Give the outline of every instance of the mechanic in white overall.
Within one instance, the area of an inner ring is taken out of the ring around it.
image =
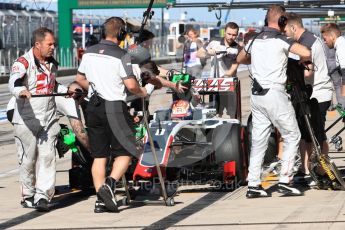
[[[52,199],[55,189],[56,163],[55,159],[56,155],[55,143],[60,128],[56,114],[56,106],[54,97],[44,97],[32,98],[31,95],[41,95],[50,94],[55,91],[63,93],[68,92],[66,87],[60,87],[55,78],[56,77],[57,63],[53,57],[55,46],[55,40],[53,32],[47,28],[41,27],[33,32],[33,47],[26,53],[15,61],[11,69],[9,83],[9,90],[16,98],[16,105],[14,110],[13,119],[15,140],[20,169],[19,167],[22,201],[22,207],[34,207],[39,211],[49,211],[48,203]]]
[[[79,142],[90,152],[90,145],[86,129],[83,124],[79,107],[79,103],[84,97],[80,95],[75,95],[75,99],[72,93],[71,97],[59,96],[55,97],[55,101],[57,109],[57,114],[60,116],[66,116],[68,119],[72,128],[73,132],[76,136]],[[8,121],[12,123],[13,116],[14,110],[16,103],[16,98],[13,96],[8,103],[7,108],[7,117]],[[71,82],[68,87],[63,90],[71,92],[76,92],[77,89],[80,92],[82,92],[82,88],[75,82]],[[64,87],[63,85],[59,85],[59,88],[63,89]]]
[[[285,9],[277,5],[272,5],[269,9],[266,16],[268,24],[258,36],[254,37],[238,55],[237,60],[240,63],[247,64],[251,62],[253,82],[251,101],[251,110],[253,117],[252,147],[250,155],[248,182],[247,198],[266,197],[270,195],[262,188],[260,178],[263,160],[271,130],[271,123],[279,130],[284,141],[284,148],[281,171],[278,186],[278,192],[288,195],[303,195],[300,191],[290,185],[292,178],[292,169],[298,149],[301,135],[298,126],[294,110],[288,95],[285,91],[285,85],[287,78],[286,72],[289,51],[300,56],[303,61],[310,59],[310,50],[303,46],[288,39],[281,32],[284,22],[283,16]]]

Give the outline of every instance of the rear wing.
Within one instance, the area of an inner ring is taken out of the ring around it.
[[[199,79],[194,79],[192,82],[192,88],[200,94],[212,94],[220,92],[234,92],[236,91],[236,87],[238,83],[238,78],[236,77],[231,77],[227,78],[219,78]]]

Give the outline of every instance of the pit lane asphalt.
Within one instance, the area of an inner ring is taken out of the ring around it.
[[[1,122],[0,127],[0,229],[168,229],[266,229],[341,229],[345,229],[345,192],[338,191],[305,190],[305,195],[300,197],[281,197],[274,189],[278,179],[274,177],[267,178],[267,185],[272,192],[272,197],[263,199],[245,199],[246,187],[240,187],[232,191],[222,192],[202,186],[181,186],[179,195],[175,197],[176,206],[168,207],[161,204],[151,205],[145,205],[138,203],[128,206],[122,206],[119,213],[109,213],[97,214],[93,213],[95,194],[68,190],[68,170],[70,166],[70,155],[68,154],[63,158],[57,160],[57,193],[52,204],[52,210],[47,213],[39,213],[34,210],[22,208],[19,203],[20,192],[18,182],[18,173],[15,147],[13,142],[12,126],[6,122]],[[249,91],[250,85],[247,72],[239,73],[242,91],[242,115],[244,124],[249,114]],[[151,99],[150,109],[152,110],[162,107],[164,103],[169,104],[170,96],[165,94],[165,90],[161,90],[154,93]],[[345,170],[345,152],[335,152],[331,145],[331,156],[341,171]],[[338,117],[335,112],[330,112],[327,117],[327,126]],[[340,123],[327,134],[329,138],[344,124]],[[67,120],[62,118],[62,122],[67,124]]]

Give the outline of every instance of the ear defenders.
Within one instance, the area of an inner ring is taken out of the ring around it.
[[[284,29],[287,24],[288,19],[287,18],[286,16],[282,15],[278,20],[278,24],[281,29]]]
[[[287,23],[287,17],[283,15],[281,16],[280,16],[278,20],[278,24],[281,29],[284,29]],[[264,26],[268,26],[268,14],[270,10],[269,8],[266,14],[264,22]],[[279,8],[280,8],[282,12],[286,12],[285,8],[283,6],[279,6]]]
[[[101,38],[104,39],[105,37],[105,25],[112,20],[115,19],[119,21],[124,25],[126,25],[125,21],[122,18],[118,17],[111,17],[107,19],[101,27]],[[125,26],[121,26],[118,32],[117,36],[117,40],[121,41],[125,40],[126,34],[127,36],[127,31]]]
[[[125,21],[121,18],[117,17],[114,17],[121,21],[124,26],[121,26],[118,32],[117,39],[117,40],[121,41],[125,40],[127,34],[126,25]]]

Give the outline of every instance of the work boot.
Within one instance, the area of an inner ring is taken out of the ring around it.
[[[284,194],[286,196],[300,196],[304,194],[299,190],[291,185],[287,183],[283,183],[279,182],[278,185],[278,192]]]
[[[293,183],[296,184],[301,184],[306,185],[310,182],[311,178],[310,174],[306,174],[300,171],[299,171],[294,175],[293,179]]]
[[[106,208],[111,212],[118,212],[117,202],[115,196],[116,185],[116,181],[112,178],[111,177],[107,177],[105,182],[100,188],[98,192],[98,194],[101,199],[104,203]]]
[[[36,203],[35,207],[37,211],[42,212],[47,212],[49,211],[48,202],[46,199],[42,198]]]
[[[270,195],[265,191],[261,185],[255,187],[253,186],[248,186],[248,189],[246,195],[247,198],[254,198],[265,197],[269,197]]]
[[[26,198],[21,201],[21,203],[22,207],[27,208],[35,208],[34,199],[34,197],[28,197],[30,198]]]
[[[108,211],[103,201],[100,200],[96,200],[95,205],[94,212],[97,213],[101,213],[106,212]]]

